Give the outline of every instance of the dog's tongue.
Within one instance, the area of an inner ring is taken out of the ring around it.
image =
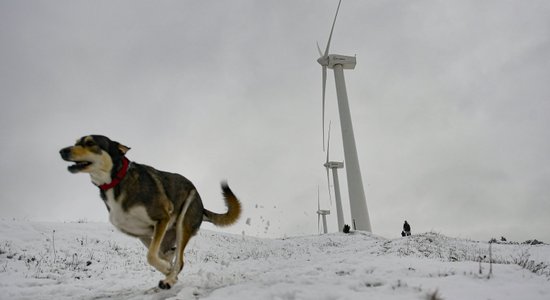
[[[90,164],[89,162],[77,162],[74,164],[69,166],[68,169],[69,172],[74,173],[78,172]]]

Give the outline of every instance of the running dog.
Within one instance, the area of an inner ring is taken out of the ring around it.
[[[235,223],[241,214],[241,204],[226,183],[222,183],[222,191],[228,210],[223,214],[214,213],[204,208],[200,196],[192,183],[181,175],[157,170],[149,166],[129,161],[125,155],[130,148],[101,135],[89,135],[78,139],[74,145],[61,149],[60,154],[65,161],[74,162],[68,169],[71,173],[88,173],[93,184],[99,187],[101,196],[109,212],[110,222],[121,231],[131,236],[137,237],[148,249],[147,262],[167,277],[158,283],[160,289],[169,289],[177,282],[177,278],[184,265],[184,250],[190,238],[196,234],[202,222],[207,221],[219,226],[227,226]]]

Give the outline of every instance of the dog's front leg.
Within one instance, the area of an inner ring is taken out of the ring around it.
[[[148,249],[147,258],[149,264],[154,267],[159,271],[166,275],[170,273],[171,266],[169,262],[160,258],[159,253],[160,247],[168,226],[169,220],[170,219],[158,221],[154,228],[154,232]]]
[[[184,251],[186,246],[190,239],[196,232],[197,228],[193,229],[192,222],[184,223],[185,216],[190,205],[195,198],[196,191],[192,190],[189,194],[183,207],[179,215],[178,214],[177,222],[174,230],[169,232],[172,233],[172,235],[175,230],[176,245],[176,257],[170,273],[166,277],[165,279],[159,282],[159,287],[162,289],[170,289],[176,283],[178,279],[178,275],[182,269],[184,264]]]

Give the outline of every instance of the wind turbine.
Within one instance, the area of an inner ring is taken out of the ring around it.
[[[343,69],[354,69],[356,64],[356,58],[351,56],[329,54],[331,40],[334,28],[341,2],[340,0],[336,12],[326,47],[324,54],[317,43],[317,46],[321,56],[317,61],[322,67],[322,102],[323,146],[324,144],[325,94],[326,88],[327,68],[333,69],[335,78],[336,87],[343,142],[345,162],[351,213],[352,217],[352,223],[355,229],[372,232],[361,175],[353,129],[350,113]]]
[[[326,161],[324,165],[326,169],[327,173],[327,178],[329,193],[329,198],[331,198],[330,193],[330,186],[329,169],[332,169],[334,186],[335,198],[337,214],[338,227],[338,231],[342,232],[345,224],[343,213],[340,191],[338,176],[338,172],[337,169],[345,167],[343,162],[329,161],[330,145],[330,139],[331,123],[329,123],[328,137],[327,146],[327,154]]]
[[[323,232],[326,234],[328,232],[326,219],[326,215],[330,214],[330,211],[328,210],[321,210],[320,207],[320,199],[319,186],[318,188],[318,208],[317,212],[318,216],[318,232],[320,232],[319,228],[321,215],[322,216],[323,224]]]

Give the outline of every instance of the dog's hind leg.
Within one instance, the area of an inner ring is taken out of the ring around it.
[[[182,210],[178,216],[176,224],[176,257],[174,262],[172,266],[171,272],[167,275],[165,279],[159,282],[159,287],[162,289],[170,289],[177,281],[177,276],[181,271],[183,267],[184,263],[184,251],[187,244],[194,233],[194,231],[191,226],[184,224],[185,215],[190,205],[195,198],[196,191],[192,190],[187,198]]]
[[[170,273],[170,263],[164,260],[159,257],[159,251],[169,223],[169,218],[158,221],[154,227],[154,231],[153,236],[150,243],[147,255],[147,259],[148,263],[161,272],[166,275]]]
[[[176,230],[174,226],[173,226],[169,229],[168,229],[161,244],[161,246],[159,256],[163,259],[171,263],[174,257],[175,252],[176,248]]]
[[[176,231],[174,227],[168,229],[165,235],[161,244],[159,255],[160,258],[170,262],[173,260],[176,248],[175,246],[176,238]],[[144,244],[146,248],[149,248],[151,241],[151,237],[139,237],[140,241]]]

